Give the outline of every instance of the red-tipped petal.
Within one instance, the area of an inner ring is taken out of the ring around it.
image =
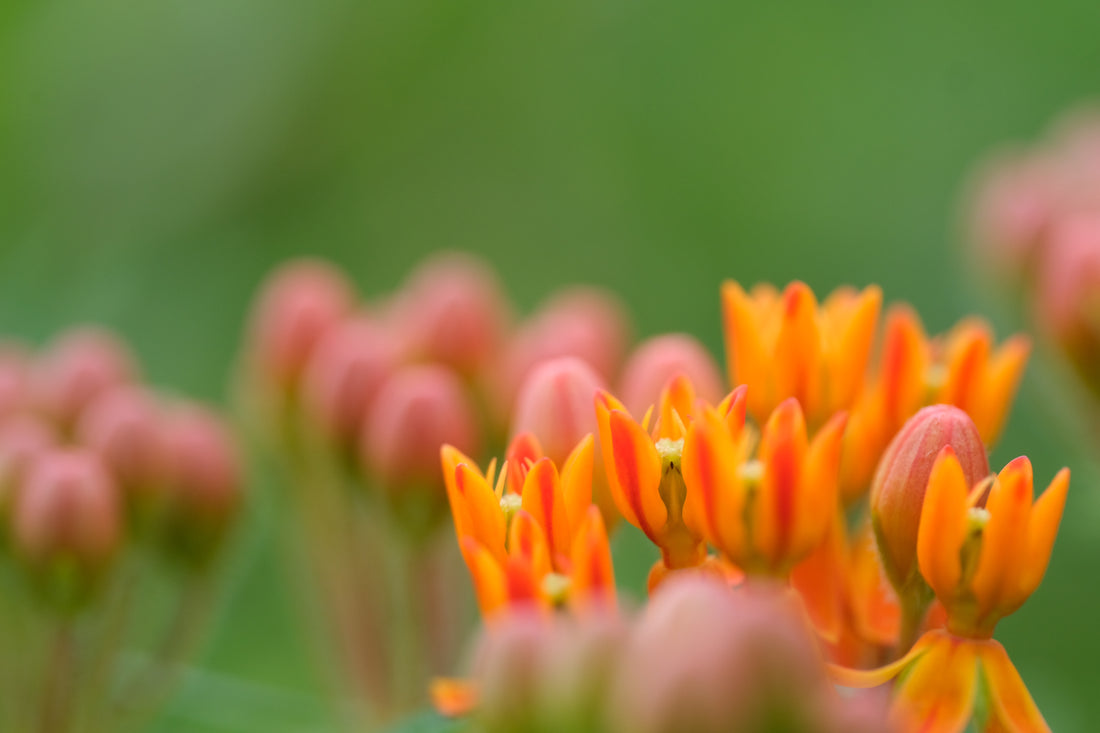
[[[691,423],[682,452],[681,466],[687,493],[684,508],[684,518],[689,527],[700,531],[722,552],[735,559],[741,559],[745,556],[744,493],[739,471],[740,452],[723,418],[716,410],[707,409]]]
[[[611,460],[606,467],[612,486],[617,488],[623,502],[637,521],[637,526],[653,540],[667,521],[667,510],[659,494],[661,466],[659,456],[649,435],[623,411],[612,411],[608,417],[609,437],[612,450]]]
[[[615,580],[610,549],[606,530],[598,507],[592,506],[587,511],[579,528],[572,547],[572,565],[570,603],[574,608],[581,609],[596,607],[603,609],[614,608],[616,603]]]
[[[508,490],[513,493],[522,494],[524,481],[531,465],[544,455],[542,448],[538,440],[532,433],[523,432],[516,435],[510,443],[506,454],[508,477]]]
[[[535,518],[544,531],[549,544],[552,556],[568,552],[569,544],[569,525],[557,470],[550,458],[541,458],[531,468],[525,481],[522,500],[522,509]]]
[[[798,402],[791,398],[778,405],[763,429],[758,454],[763,467],[760,490],[752,510],[752,526],[755,534],[754,541],[756,551],[776,568],[787,558],[795,530],[795,517],[798,510],[800,475],[808,447],[805,420]]]

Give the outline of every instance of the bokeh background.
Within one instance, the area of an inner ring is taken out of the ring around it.
[[[342,264],[368,294],[390,290],[421,255],[438,248],[465,249],[490,257],[519,305],[529,307],[557,285],[579,280],[614,287],[633,308],[640,335],[688,329],[720,352],[718,282],[803,279],[820,292],[842,283],[881,283],[888,299],[913,301],[931,330],[942,330],[968,312],[987,314],[1002,334],[1025,325],[966,262],[958,223],[961,191],[974,162],[1002,141],[1032,139],[1064,107],[1100,94],[1100,11],[1094,2],[755,3],[600,0],[512,3],[477,0],[232,0],[5,0],[0,3],[0,330],[35,342],[74,322],[96,321],[115,327],[135,345],[154,383],[209,399],[224,399],[247,304],[263,273],[286,256],[314,252]],[[1094,467],[1099,443],[1073,420],[1078,402],[1056,365],[1034,360],[994,464],[1027,452],[1044,482],[1064,463],[1075,470],[1070,502],[1050,571],[1040,592],[998,631],[1055,731],[1092,730],[1100,717],[1097,559],[1100,555],[1100,480]],[[273,516],[259,500],[240,539],[225,607],[203,654],[155,731],[325,731],[334,721],[295,615],[298,605],[271,546]],[[640,587],[651,552],[627,533],[616,548],[627,586]],[[258,497],[267,489],[262,473],[252,484]],[[433,728],[429,715],[408,728]]]

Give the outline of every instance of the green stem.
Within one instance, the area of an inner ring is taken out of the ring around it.
[[[896,657],[899,658],[909,651],[919,638],[929,603],[922,594],[912,593],[900,597],[900,608],[901,614],[899,640]]]
[[[44,681],[38,730],[42,733],[65,733],[71,729],[74,698],[73,686],[75,675],[75,644],[71,619],[66,618],[61,621],[55,632]]]

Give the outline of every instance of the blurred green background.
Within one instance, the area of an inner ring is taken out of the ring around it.
[[[103,321],[130,338],[155,383],[209,399],[222,399],[249,298],[265,271],[290,254],[319,253],[345,266],[368,294],[390,289],[422,254],[441,247],[478,251],[494,261],[516,301],[527,308],[559,284],[581,280],[615,287],[633,307],[640,334],[689,329],[719,351],[718,283],[727,275],[743,281],[804,279],[821,292],[840,283],[881,283],[888,298],[911,300],[934,331],[975,310],[993,318],[1001,332],[1020,326],[966,268],[957,227],[960,191],[973,162],[1002,140],[1031,139],[1065,106],[1100,92],[1100,11],[1094,2],[757,3],[566,0],[550,3],[222,0],[5,0],[0,3],[0,329],[36,341],[73,322]],[[1045,586],[999,633],[1055,731],[1092,730],[1100,716],[1097,615],[1100,488],[1089,438],[1074,430],[1060,372],[1036,360],[993,463],[1027,452],[1044,482],[1064,463],[1075,469],[1070,505]],[[269,547],[272,517],[257,505],[232,568],[233,589],[203,658],[155,729],[162,731],[307,731],[332,725],[305,641],[294,621],[297,602]]]

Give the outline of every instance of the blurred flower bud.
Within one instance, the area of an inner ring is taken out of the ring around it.
[[[670,578],[652,599],[637,625],[623,658],[612,701],[615,730],[658,733],[688,730],[699,733],[732,731],[821,730],[820,715],[831,691],[814,640],[782,590],[758,586],[752,594],[731,591],[718,581],[699,574]]]
[[[328,331],[318,344],[305,370],[303,399],[307,410],[329,437],[345,448],[355,440],[383,383],[398,366],[398,348],[392,336],[379,325],[364,317],[355,317]]]
[[[1037,316],[1045,331],[1049,333],[1093,393],[1100,396],[1100,213],[1084,213],[1063,219],[1052,231],[1040,275],[1036,306]]]
[[[466,455],[476,455],[480,447],[480,436],[473,406],[461,380],[453,371],[441,365],[419,365],[401,369],[385,382],[368,416],[360,442],[360,457],[366,473],[378,481],[402,519],[410,522],[408,529],[416,534],[433,525],[445,513],[447,502],[439,467],[440,446],[450,444]]]
[[[934,463],[942,448],[949,445],[954,449],[970,486],[974,485],[990,473],[985,447],[971,418],[960,409],[947,405],[934,405],[920,410],[901,429],[887,448],[879,464],[872,484],[870,501],[872,522],[883,567],[899,596],[904,599],[925,588],[916,559],[918,531],[925,493]]]
[[[42,452],[32,461],[15,496],[12,521],[12,541],[17,554],[27,566],[36,587],[53,603],[68,608],[87,599],[108,567],[123,539],[121,509],[116,490],[106,469],[94,454],[81,450],[52,449]]]
[[[409,355],[414,358],[440,362],[464,374],[471,374],[480,370],[498,353],[511,317],[510,306],[492,269],[481,260],[471,255],[451,252],[434,255],[422,262],[410,276],[402,290],[395,295],[390,311],[391,325],[408,339]]]
[[[84,409],[101,394],[113,388],[130,383],[137,375],[138,369],[128,348],[111,333],[97,328],[88,327],[69,331],[61,335],[41,357],[34,374],[37,402],[50,418],[56,420],[63,432],[72,429]]]
[[[631,327],[626,308],[619,298],[609,291],[587,286],[576,286],[558,292],[545,302],[531,318],[526,321],[509,343],[500,361],[500,367],[491,374],[488,390],[492,398],[495,412],[503,422],[513,413],[516,397],[532,371],[542,362],[559,357],[572,356],[583,360],[605,381],[610,382],[617,375],[630,339]]]
[[[573,357],[563,357],[544,362],[531,372],[522,387],[517,400],[511,427],[512,434],[529,433],[536,437],[544,452],[555,464],[561,465],[578,442],[587,434],[598,431],[594,404],[596,393],[605,387],[603,381],[583,360]]]
[[[167,416],[162,428],[166,454],[164,537],[168,551],[186,562],[201,565],[213,556],[224,542],[225,536],[240,512],[244,497],[242,470],[234,442],[222,420],[212,412],[195,405],[188,405]]]
[[[666,384],[673,378],[680,375],[687,376],[696,390],[697,396],[709,404],[717,404],[725,394],[721,373],[714,359],[702,344],[690,334],[670,333],[651,338],[639,345],[627,360],[620,382],[619,396],[631,414],[640,415],[657,402]]]
[[[107,391],[91,403],[76,425],[77,441],[98,453],[133,507],[140,512],[148,511],[161,497],[166,468],[166,451],[162,428],[161,410],[151,395],[142,388],[127,386]]]
[[[39,419],[31,415],[13,415],[0,422],[0,526],[7,527],[12,504],[18,487],[22,485],[27,469],[39,454],[56,446],[57,438],[52,429]]]
[[[33,406],[32,384],[30,373],[30,356],[20,345],[0,342],[0,416],[6,416]]]
[[[313,259],[298,259],[285,263],[268,276],[256,300],[250,321],[249,352],[250,367],[267,381],[270,387],[291,392],[297,388],[299,378],[315,346],[325,333],[349,314],[355,300],[354,287],[343,273],[329,262]]]

